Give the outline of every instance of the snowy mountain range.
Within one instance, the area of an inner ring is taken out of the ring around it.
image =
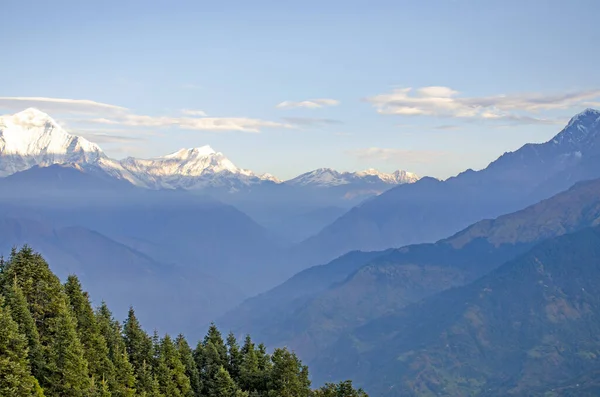
[[[115,178],[126,180],[137,186],[153,189],[184,189],[225,188],[231,191],[236,191],[244,187],[261,184],[279,184],[284,183],[297,186],[308,186],[329,187],[359,183],[375,183],[394,185],[414,182],[419,179],[416,175],[405,171],[397,171],[391,174],[381,173],[372,169],[360,172],[340,172],[325,168],[306,173],[283,183],[271,174],[257,174],[249,170],[238,168],[227,157],[208,146],[180,150],[164,156],[147,159],[128,157],[122,160],[115,160],[108,157],[99,146],[79,136],[71,135],[47,114],[34,108],[30,108],[13,115],[0,116],[0,178],[36,166],[45,167],[54,164],[76,164],[87,170],[100,171]]]
[[[291,185],[306,186],[327,187],[345,185],[355,183],[381,183],[393,185],[416,182],[419,178],[416,174],[400,170],[390,174],[380,172],[374,169],[368,169],[364,171],[356,172],[341,172],[328,168],[322,168],[302,174],[286,182]]]

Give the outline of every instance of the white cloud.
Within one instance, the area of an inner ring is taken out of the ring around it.
[[[183,114],[189,116],[203,117],[207,117],[207,113],[201,110],[186,109],[182,109],[181,112]]]
[[[321,108],[327,106],[335,106],[341,103],[337,100],[333,99],[309,99],[311,100],[299,101],[284,101],[275,106],[278,108]]]
[[[39,97],[0,97],[0,108],[15,111],[19,111],[25,108],[34,107],[49,113],[63,113],[86,114],[120,114],[128,111],[126,108],[118,106],[88,100]]]
[[[346,152],[347,154],[357,158],[358,160],[371,161],[397,162],[418,163],[428,163],[433,162],[446,155],[449,153],[438,151],[432,151],[410,150],[390,148],[385,148],[371,147],[369,148],[365,148],[350,150]]]
[[[250,118],[234,117],[208,117],[202,118],[182,117],[152,116],[131,114],[127,114],[112,118],[97,118],[88,120],[90,123],[136,127],[176,127],[187,130],[224,131],[237,131],[259,133],[262,127],[271,128],[293,128],[290,124],[276,122]]]
[[[80,118],[76,121],[81,124],[97,124],[130,127],[176,127],[187,130],[224,131],[239,131],[257,133],[263,128],[294,128],[291,124],[245,117],[205,117],[205,113],[199,110],[183,110],[184,117],[142,115],[133,113],[130,109],[118,106],[87,100],[80,100],[53,98],[29,97],[0,97],[0,109],[19,111],[29,107],[35,107],[43,111],[50,113],[86,115],[90,118]]]
[[[411,88],[398,88],[389,93],[372,96],[366,99],[376,108],[378,113],[389,115],[415,116],[417,115],[439,117],[505,121],[515,124],[556,124],[563,121],[540,117],[533,115],[539,112],[574,108],[584,106],[589,101],[600,97],[600,89],[558,94],[527,93],[481,97],[470,97],[460,96],[459,92],[447,87],[434,86],[415,89]]]

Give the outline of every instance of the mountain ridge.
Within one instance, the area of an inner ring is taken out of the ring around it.
[[[442,181],[426,177],[413,183],[396,186],[356,206],[314,235],[297,245],[294,251],[300,262],[306,265],[324,263],[352,250],[379,250],[411,244],[433,242],[451,235],[481,219],[493,218],[505,213],[513,212],[560,192],[582,179],[592,179],[600,176],[600,110],[587,109],[573,117],[563,129],[547,142],[536,144],[526,144],[516,151],[505,153],[480,171],[468,170]]]
[[[284,182],[270,174],[257,174],[249,170],[236,167],[223,153],[215,151],[208,145],[192,148],[183,148],[169,154],[152,158],[139,158],[129,157],[119,160],[109,158],[98,145],[78,136],[69,133],[47,114],[34,107],[11,115],[0,116],[0,177],[23,171],[35,165],[42,166],[73,163],[96,172],[101,171],[112,177],[126,180],[137,186],[153,189],[181,189],[191,190],[209,188],[225,188],[233,192],[256,185],[285,183],[295,186],[313,186],[329,187],[354,183],[393,185],[404,183],[411,183],[419,179],[415,174],[400,170],[390,174],[382,173],[372,169],[359,172],[339,172],[331,169],[327,169],[334,177],[334,181],[328,184],[323,178],[319,181],[313,177],[326,169],[320,169],[306,173]],[[314,180],[308,180],[311,174]]]

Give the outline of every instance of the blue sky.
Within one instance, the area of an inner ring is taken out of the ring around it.
[[[0,65],[0,111],[7,114],[33,105],[47,112],[70,130],[100,144],[109,155],[119,158],[129,155],[145,157],[161,155],[186,147],[209,145],[227,155],[238,166],[287,178],[321,166],[353,171],[372,167],[385,171],[404,169],[423,175],[447,177],[468,168],[481,169],[505,151],[513,150],[528,142],[542,142],[557,133],[569,117],[587,107],[600,107],[600,62],[598,18],[600,2],[593,0],[539,0],[311,1],[294,2],[282,1],[51,1],[4,0],[2,5],[3,21],[0,25],[3,59]]]

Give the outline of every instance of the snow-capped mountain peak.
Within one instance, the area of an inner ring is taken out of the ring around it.
[[[92,163],[105,156],[99,146],[83,138],[69,134],[53,119],[49,115],[34,108],[30,108],[13,115],[0,116],[0,176],[4,176],[36,166],[48,166],[54,164],[75,163],[79,164],[86,163]]]
[[[183,148],[173,153],[161,157],[171,159],[186,160],[190,158],[203,157],[211,156],[217,153],[210,145],[206,145],[200,147],[187,149]]]
[[[585,149],[590,143],[589,141],[594,139],[596,134],[595,133],[600,125],[600,111],[590,108],[589,108],[572,117],[563,130],[553,138],[552,143],[561,146],[566,146],[570,149]]]
[[[415,174],[401,170],[396,171],[390,174],[380,172],[372,168],[363,171],[355,172],[341,172],[328,168],[320,168],[300,175],[286,182],[291,185],[304,186],[327,187],[345,185],[353,183],[379,183],[391,185],[406,183],[412,183],[420,179]]]

